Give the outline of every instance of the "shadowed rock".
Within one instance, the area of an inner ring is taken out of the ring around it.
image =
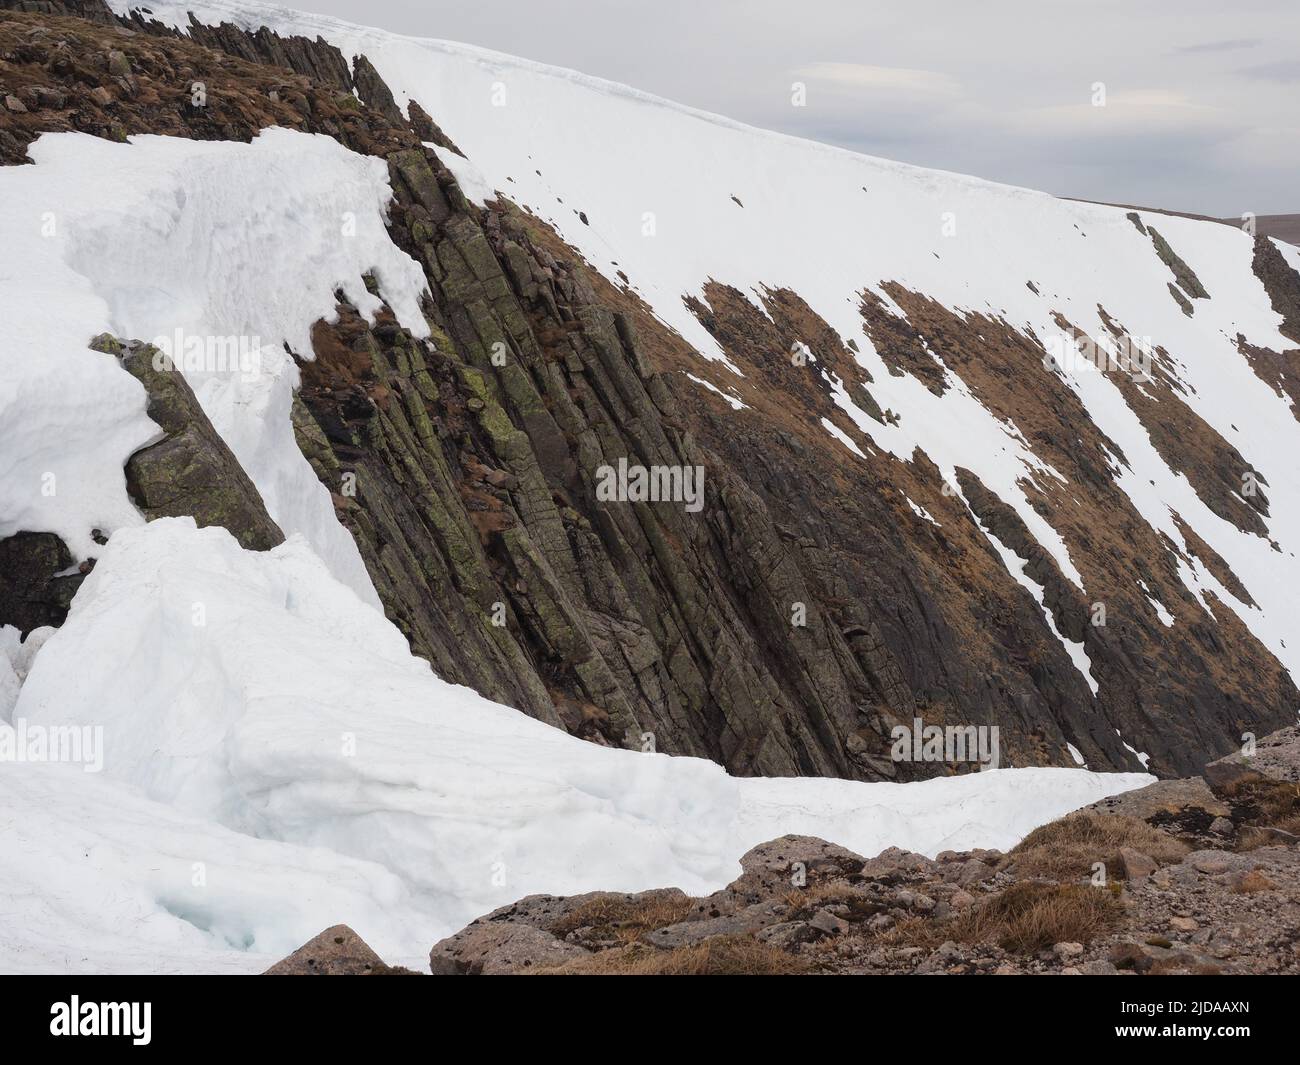
[[[127,488],[134,502],[148,518],[191,515],[199,526],[222,526],[232,533],[244,548],[265,551],[284,542],[284,534],[270,517],[255,486],[209,421],[184,376],[169,365],[157,348],[136,342],[126,344],[105,334],[92,341],[92,349],[115,355],[124,368],[141,382],[148,395],[147,415],[160,426],[166,438],[134,453],[126,462]]]

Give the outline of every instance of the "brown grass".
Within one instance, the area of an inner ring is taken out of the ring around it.
[[[848,908],[847,912],[839,915],[842,919],[851,923],[862,921],[883,911],[886,907],[846,883],[831,883],[787,892],[782,900],[790,907],[783,919],[788,921],[808,919],[819,910],[829,905],[842,905]]]
[[[1110,891],[1082,885],[1022,881],[966,912],[953,922],[949,938],[963,942],[995,942],[1008,951],[1031,954],[1060,942],[1076,942],[1084,944],[1114,928],[1122,913],[1122,907]]]
[[[561,939],[576,931],[589,929],[580,939],[600,940],[617,939],[626,944],[635,943],[647,932],[685,920],[693,906],[693,900],[683,894],[665,891],[661,894],[631,900],[619,894],[600,895],[577,907],[552,924],[548,930]]]
[[[699,944],[668,950],[661,950],[637,944],[608,950],[572,960],[558,967],[528,971],[533,975],[625,975],[648,976],[775,975],[798,975],[806,972],[806,966],[797,958],[773,946],[762,943],[747,935],[717,936]]]
[[[1090,875],[1095,862],[1103,862],[1111,875],[1120,868],[1119,848],[1129,847],[1147,854],[1162,865],[1176,862],[1190,851],[1188,845],[1139,819],[1128,816],[1081,811],[1035,829],[1009,853],[1017,874],[1023,877],[1046,877],[1060,881],[1076,880]]]
[[[930,951],[947,941],[970,944],[992,942],[1011,952],[1032,953],[1060,942],[1086,943],[1117,926],[1123,913],[1116,891],[1075,884],[1063,884],[1035,881],[1022,881],[947,920],[906,917],[887,930],[867,936],[869,942],[882,947],[919,947]]]
[[[954,932],[954,922],[908,916],[899,920],[889,928],[878,932],[869,932],[866,938],[872,944],[888,948],[919,947],[930,951],[948,940],[958,938]]]
[[[1251,824],[1282,827],[1282,822],[1300,819],[1300,783],[1269,778],[1241,781],[1223,788],[1223,793],[1246,817]]]
[[[1243,826],[1235,842],[1235,850],[1247,851],[1270,845],[1276,845],[1288,842],[1264,830],[1270,828],[1277,829],[1295,836],[1300,836],[1300,783],[1268,779],[1238,782],[1223,789],[1223,794],[1233,803],[1235,820]]]
[[[1269,829],[1278,829],[1300,838],[1300,816],[1287,817],[1277,823],[1264,827],[1246,827],[1238,834],[1235,844],[1236,851],[1248,851],[1271,845],[1282,845],[1291,842],[1272,833]]]

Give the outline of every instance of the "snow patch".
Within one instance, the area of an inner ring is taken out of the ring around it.
[[[191,519],[165,519],[115,534],[73,603],[69,619],[40,650],[15,710],[32,723],[104,726],[104,772],[91,777],[50,764],[0,774],[0,891],[21,901],[0,910],[0,968],[89,970],[158,964],[186,971],[262,967],[329,924],[346,921],[387,958],[416,965],[434,941],[497,906],[534,892],[632,891],[669,885],[705,894],[734,879],[747,848],[790,831],[821,836],[868,855],[892,844],[932,854],[952,846],[1007,848],[1038,824],[1111,794],[1150,783],[1148,776],[1047,769],[1005,769],[902,785],[819,779],[736,779],[709,761],[601,748],[438,679],[391,625],[331,576],[300,536],[269,552],[246,552],[221,528],[196,529]],[[206,625],[192,624],[192,603],[205,603]],[[207,887],[194,887],[195,862],[204,866]]]
[[[1069,639],[1058,628],[1051,610],[1047,607],[1043,588],[1027,573],[1027,563],[1005,545],[971,510],[973,518],[1012,576],[1034,599],[1040,608],[1050,630],[1064,649],[1077,670],[1082,676],[1094,696],[1099,693],[1099,686],[1092,673],[1092,665],[1082,642]]]
[[[859,446],[842,430],[827,418],[823,417],[819,420],[823,428],[832,436],[859,457],[866,458]]]
[[[704,387],[717,395],[730,405],[733,410],[748,409],[748,405],[710,382],[688,372],[687,377],[694,382]]]
[[[361,277],[371,271],[400,322],[418,336],[429,335],[417,301],[426,287],[420,267],[393,245],[383,224],[391,194],[384,160],[351,153],[329,137],[270,128],[247,144],[138,135],[123,145],[76,133],[45,134],[28,149],[35,166],[6,168],[0,179],[0,229],[14,237],[0,268],[0,304],[4,309],[0,375],[16,384],[17,398],[0,408],[0,432],[8,444],[0,458],[0,538],[20,529],[57,532],[79,560],[98,553],[89,533],[139,525],[141,518],[126,496],[123,466],[130,454],[161,435],[144,413],[144,389],[109,356],[85,347],[98,332],[149,341],[162,337],[239,338],[256,348],[255,372],[186,365],[183,371],[210,420],[248,473],[284,533],[302,532],[336,573],[377,608],[378,602],[353,539],[336,521],[330,496],[296,446],[289,416],[299,370],[285,348],[311,359],[310,327],[319,319],[333,320],[337,288],[367,317],[381,306]]]

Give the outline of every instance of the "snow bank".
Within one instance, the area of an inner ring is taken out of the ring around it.
[[[869,855],[893,844],[933,853],[952,845],[1007,847],[1034,826],[1088,802],[1150,782],[1150,776],[1057,769],[1002,770],[907,785],[804,779],[735,779],[709,761],[607,749],[584,742],[435,677],[425,662],[410,655],[400,634],[333,577],[300,537],[266,553],[246,552],[221,528],[196,529],[190,519],[166,519],[116,533],[78,594],[68,620],[37,654],[13,713],[31,726],[103,726],[105,753],[101,775],[52,764],[0,773],[9,817],[0,828],[0,865],[23,906],[0,910],[0,965],[111,968],[116,907],[132,916],[133,957],[148,965],[150,944],[180,969],[262,964],[332,923],[346,921],[386,956],[416,963],[432,943],[482,913],[526,894],[666,886],[706,894],[736,877],[739,857],[754,844],[790,832],[822,836]],[[196,861],[207,870],[205,885],[192,884]],[[58,910],[50,925],[31,923],[44,910]],[[232,948],[258,955],[242,962],[229,956]]]
[[[160,435],[146,415],[144,389],[109,356],[88,350],[86,344],[101,331],[146,341],[196,338],[205,348],[200,360],[179,362],[207,414],[259,489],[271,515],[286,533],[302,532],[335,573],[373,604],[379,605],[354,542],[336,521],[328,494],[296,447],[288,414],[299,371],[284,348],[311,358],[310,328],[317,319],[334,317],[334,292],[340,288],[363,313],[372,314],[380,303],[364,286],[362,275],[372,271],[401,322],[420,336],[429,332],[417,302],[426,285],[419,266],[392,244],[383,222],[391,193],[384,161],[352,153],[330,138],[277,129],[264,131],[250,144],[139,136],[122,145],[80,134],[45,134],[28,150],[36,166],[4,168],[0,223],[8,245],[0,262],[0,378],[8,387],[0,395],[0,538],[22,529],[55,531],[79,559],[97,553],[89,534],[141,523],[125,492],[123,465],[131,453]],[[231,368],[228,343],[253,357]]]

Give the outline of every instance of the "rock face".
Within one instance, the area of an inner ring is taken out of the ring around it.
[[[24,636],[36,627],[61,625],[84,575],[72,570],[73,558],[61,538],[50,533],[19,533],[0,542],[0,625],[14,625]]]
[[[161,439],[131,455],[125,468],[128,493],[146,518],[191,515],[199,526],[218,525],[227,528],[246,549],[264,551],[284,542],[284,535],[267,513],[263,501],[242,467],[208,420],[183,376],[165,364],[156,348],[137,342],[128,342],[106,335],[89,340],[88,347],[116,356],[123,368],[143,384],[148,397],[147,414],[159,425]],[[75,561],[61,539],[49,532],[24,532],[0,541],[0,625],[14,625],[24,636],[36,627],[61,625],[82,579],[94,564],[94,559]]]
[[[126,465],[127,491],[146,518],[191,515],[199,526],[224,526],[248,550],[267,550],[285,541],[283,534],[270,517],[258,492],[230,450],[211,425],[186,380],[157,348],[137,342],[123,342],[107,335],[93,339],[91,348],[116,356],[123,368],[142,383],[148,396],[147,414],[163,432],[165,438],[132,454]]]
[[[264,975],[325,975],[329,976],[352,975],[414,975],[411,970],[389,966],[347,925],[337,925],[325,930],[297,950],[268,969]]]
[[[335,323],[317,323],[293,415],[298,441],[354,537],[388,615],[439,674],[594,742],[709,757],[736,773],[910,779],[969,767],[891,759],[891,730],[913,723],[997,726],[1002,764],[1072,764],[1071,743],[1094,769],[1138,767],[1117,730],[1163,773],[1188,773],[1234,745],[1243,731],[1265,733],[1289,720],[1298,693],[1274,658],[1244,629],[1213,619],[1177,585],[1178,558],[1153,535],[1097,557],[1086,576],[1123,620],[1104,630],[1087,624],[1088,606],[1016,518],[972,477],[961,487],[1040,583],[1058,630],[1085,645],[1101,687],[1097,699],[963,507],[944,494],[925,458],[851,463],[827,449],[819,420],[834,410],[822,387],[788,374],[789,333],[795,331],[885,419],[837,338],[793,293],[768,293],[765,314],[722,284],[697,311],[762,392],[744,418],[725,415],[682,373],[700,361],[628,291],[614,289],[537,219],[505,200],[476,208],[425,141],[456,150],[427,112],[401,110],[368,59],[349,62],[325,41],[195,23],[186,38],[138,13],[96,21],[16,13],[0,21],[7,88],[24,110],[0,113],[0,160],[17,165],[40,131],[73,129],[117,139],[135,132],[246,140],[270,124],[330,135],[353,150],[386,158],[392,179],[391,238],[425,268],[431,341],[415,340],[385,311],[371,324],[342,304]],[[280,538],[205,431],[190,398],[177,389],[155,399],[169,439],[132,458],[131,483],[146,514],[185,513],[230,526],[248,547],[268,547]],[[939,337],[991,410],[1025,406],[1004,382],[1036,379],[1043,354],[995,320],[966,320],[900,288],[909,322],[863,307],[879,346],[902,372],[927,373],[912,334]],[[1107,441],[1090,437],[1085,414],[1057,395],[1020,418],[1082,499],[1078,537],[1099,520],[1144,529],[1105,470]],[[705,470],[700,510],[679,503],[600,499],[599,481],[619,464]],[[1222,469],[1191,478],[1243,523],[1260,519],[1220,487]],[[1152,622],[1140,581],[1180,613],[1174,630]],[[1166,242],[1152,244],[1194,298],[1203,290]],[[1278,302],[1293,298],[1285,266],[1260,253]],[[25,554],[19,584],[45,590],[49,571]],[[0,594],[0,616],[57,618]],[[202,108],[190,105],[192,83],[221,84]],[[1186,425],[1155,424],[1152,436],[1193,438]],[[39,11],[82,12],[80,5],[40,3]],[[940,524],[919,521],[907,501],[923,506]],[[1282,374],[1264,351],[1256,372]]]
[[[1221,787],[1229,783],[1250,778],[1252,773],[1289,781],[1300,781],[1300,726],[1292,726],[1259,739],[1253,746],[1252,753],[1248,755],[1238,752],[1224,757],[1206,766],[1205,775],[1213,786]]]

